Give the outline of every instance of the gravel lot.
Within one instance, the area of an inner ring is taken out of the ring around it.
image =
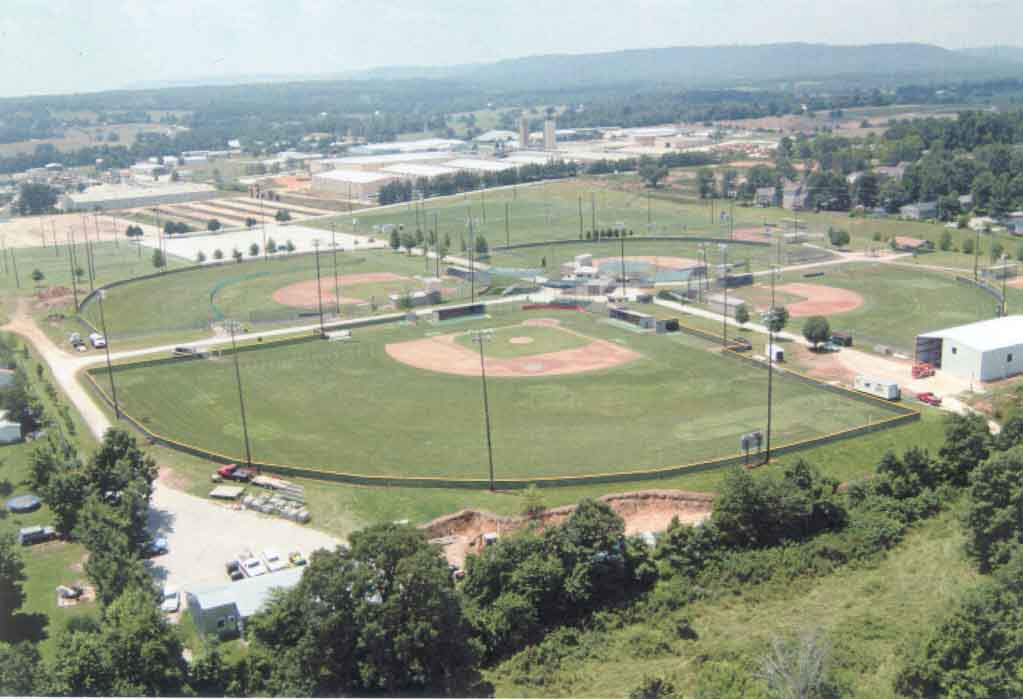
[[[209,262],[213,262],[213,253],[217,248],[222,251],[226,259],[230,259],[233,249],[238,248],[248,257],[249,246],[254,242],[263,247],[264,235],[262,226],[256,226],[250,230],[238,229],[220,233],[195,233],[183,236],[167,237],[163,245],[168,254],[191,260],[201,251],[206,255]],[[273,238],[278,245],[284,245],[287,240],[293,241],[297,252],[305,252],[314,250],[314,240],[319,239],[322,252],[330,251],[331,231],[297,225],[285,225],[266,223],[265,238]],[[378,239],[371,243],[367,237],[337,232],[336,237],[339,250],[365,249],[387,247],[386,239]],[[143,240],[143,245],[156,248],[158,240],[147,238]]]

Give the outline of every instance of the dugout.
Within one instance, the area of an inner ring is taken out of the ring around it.
[[[483,316],[486,312],[486,304],[481,303],[469,304],[439,308],[432,312],[432,322],[438,322],[459,318],[475,316]]]
[[[651,315],[619,307],[609,307],[608,314],[611,319],[619,320],[646,329],[656,329],[656,318]]]

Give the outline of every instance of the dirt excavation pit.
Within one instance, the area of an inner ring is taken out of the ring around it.
[[[807,300],[786,305],[791,317],[801,317],[819,315],[825,316],[829,315],[849,312],[855,310],[864,304],[864,299],[859,293],[845,289],[815,284],[801,283],[788,283],[777,288],[783,292],[803,297]]]
[[[302,308],[309,308],[318,306],[317,291],[317,280],[313,279],[294,283],[277,289],[272,296],[273,300],[280,305]],[[414,282],[410,278],[388,272],[347,274],[340,278],[340,286],[343,292],[345,286],[372,283],[399,282]],[[337,299],[334,292],[332,280],[320,281],[321,299],[324,303],[336,303]],[[341,296],[340,303],[345,304],[365,304],[369,302],[360,299]]]
[[[513,358],[487,358],[486,369],[487,377],[504,378],[515,378],[575,374],[612,368],[640,358],[641,354],[605,340],[594,340],[580,347]],[[480,375],[479,354],[456,343],[456,334],[386,344],[385,350],[392,359],[416,368],[435,372],[474,377]]]
[[[539,531],[564,523],[576,508],[572,505],[546,510],[536,517],[501,516],[475,510],[464,510],[432,521],[420,526],[431,540],[441,546],[449,563],[462,569],[467,555],[477,553],[483,548],[483,535],[495,533],[501,538],[533,524]],[[675,516],[684,524],[696,525],[709,517],[713,507],[713,495],[672,490],[653,490],[602,496],[599,500],[608,504],[624,521],[627,536],[666,531]]]

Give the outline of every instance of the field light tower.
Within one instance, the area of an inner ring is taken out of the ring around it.
[[[225,321],[230,331],[232,350],[239,400],[240,414],[242,423],[244,443],[246,456],[246,465],[251,468],[252,464],[250,443],[247,427],[247,421],[243,393],[243,389],[235,334],[237,322],[233,320],[229,319]]]
[[[485,422],[489,469],[489,488],[493,493],[495,489],[494,476],[494,468],[489,408],[483,345],[493,339],[494,333],[492,329],[476,330],[471,333],[472,339],[479,347],[483,403]]]
[[[768,345],[768,381],[767,404],[767,418],[765,463],[769,463],[771,454],[772,418],[773,404],[773,368],[775,352],[774,345],[775,301],[775,284],[779,269],[775,264],[770,267],[771,291],[771,304],[768,319],[769,340]]]
[[[722,255],[722,269],[723,291],[724,296],[722,312],[723,334],[723,347],[727,347],[727,328],[728,306],[728,265],[727,260],[728,244],[718,244]]]

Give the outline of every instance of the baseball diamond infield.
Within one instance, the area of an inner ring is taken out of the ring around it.
[[[845,313],[855,310],[863,305],[864,299],[860,294],[852,290],[809,283],[788,283],[778,287],[784,292],[803,297],[807,300],[790,303],[787,307],[791,317],[799,317]]]
[[[290,284],[274,291],[272,298],[276,303],[287,306],[303,308],[315,307],[317,303],[317,291],[318,283],[316,279],[311,279]],[[411,278],[389,272],[375,272],[372,273],[346,274],[341,280],[340,286],[342,290],[350,286],[372,283],[407,282],[414,282]],[[325,303],[334,303],[336,299],[333,287],[333,277],[328,276],[319,282],[321,300]],[[344,304],[354,304],[369,303],[360,299],[341,296],[340,302]]]

